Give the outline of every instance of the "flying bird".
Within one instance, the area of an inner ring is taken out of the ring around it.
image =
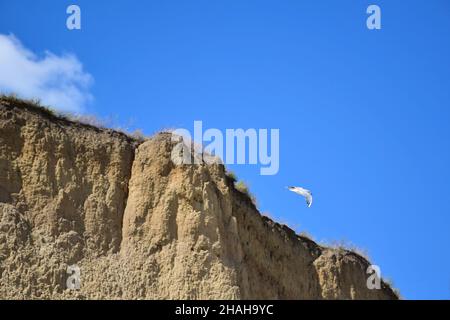
[[[300,187],[296,187],[292,186],[287,188],[289,189],[289,190],[298,194],[304,197],[306,201],[308,207],[310,207],[312,203],[312,193],[308,190]]]

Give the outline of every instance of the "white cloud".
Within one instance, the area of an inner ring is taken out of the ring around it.
[[[58,56],[46,51],[44,56],[40,58],[21,44],[19,40],[12,35],[9,36],[0,34],[0,92],[7,93],[16,93],[21,97],[30,99],[35,98],[40,99],[44,105],[48,105],[60,110],[76,112],[82,111],[84,107],[92,98],[89,92],[89,87],[93,80],[90,74],[83,71],[82,63],[73,55],[64,55]]]

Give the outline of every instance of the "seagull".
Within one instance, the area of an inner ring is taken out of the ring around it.
[[[311,207],[312,201],[312,193],[308,190],[300,187],[296,187],[292,186],[291,187],[287,187],[290,191],[294,192],[304,197],[306,201],[308,207]]]

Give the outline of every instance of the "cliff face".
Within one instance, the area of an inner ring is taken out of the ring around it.
[[[366,286],[368,261],[352,252],[322,247],[261,215],[248,197],[237,190],[221,165],[174,165],[169,158],[173,146],[169,134],[160,134],[141,144],[121,133],[67,121],[19,100],[0,99],[0,298],[81,298],[134,299],[138,298],[161,299],[305,299],[396,299],[394,292],[383,282],[381,290],[369,290]],[[67,266],[75,264],[81,269],[81,290],[66,290]]]

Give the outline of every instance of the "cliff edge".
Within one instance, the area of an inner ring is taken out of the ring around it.
[[[173,145],[169,134],[159,134],[145,141],[138,141],[122,133],[71,121],[24,101],[10,98],[0,98],[0,298],[5,299],[382,299],[398,299],[393,290],[384,281],[380,290],[369,290],[366,285],[368,261],[354,252],[323,247],[260,214],[248,196],[237,190],[222,165],[174,165],[170,158]],[[81,271],[79,291],[66,289],[67,267],[76,264]]]

